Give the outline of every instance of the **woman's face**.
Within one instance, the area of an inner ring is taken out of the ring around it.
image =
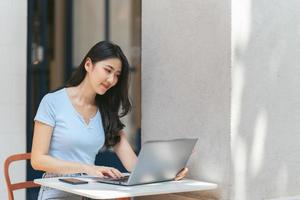
[[[88,78],[92,87],[97,94],[101,95],[105,94],[106,91],[117,84],[121,71],[122,65],[120,59],[116,58],[110,58],[105,60],[99,61],[93,64],[89,58],[86,62],[85,67],[87,71]]]

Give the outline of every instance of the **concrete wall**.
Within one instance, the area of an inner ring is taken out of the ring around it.
[[[300,2],[296,0],[283,1],[277,0],[232,0],[232,110],[232,144],[233,178],[232,199],[239,200],[251,200],[275,198],[282,196],[292,196],[300,194],[300,147],[299,143],[300,139],[300,100],[300,61],[299,57],[300,53]]]
[[[0,158],[1,162],[0,169],[0,199],[8,199],[3,174],[3,166],[5,158],[10,154],[24,152],[26,151],[26,79],[26,59],[27,15],[27,1],[21,0],[0,0],[0,67],[1,71],[0,86],[1,95],[0,102],[0,150]],[[12,167],[12,181],[25,180],[25,163],[20,162]],[[15,192],[15,199],[21,200],[25,198],[25,191]]]
[[[73,26],[74,35],[73,42],[74,46],[73,61],[75,67],[79,65],[85,55],[92,46],[98,42],[104,39],[105,16],[104,11],[104,0],[92,0],[86,1],[78,0],[74,0],[73,4],[74,4],[73,18],[74,28]],[[132,0],[125,0],[121,1],[117,0],[110,0],[110,40],[116,43],[122,47],[122,50],[130,60],[132,52],[130,51],[131,43],[131,6]]]
[[[83,58],[91,47],[98,42],[105,39],[104,38],[104,0],[92,0],[86,1],[78,0],[74,0],[73,4],[73,42],[74,46],[73,51],[74,49],[73,56],[73,63],[74,67],[78,66],[81,62]]]
[[[300,149],[299,145],[300,97],[299,39],[300,31],[300,1],[240,0],[225,1],[156,1],[143,1],[142,16],[143,27],[142,32],[142,119],[143,141],[154,139],[164,139],[188,136],[196,136],[200,138],[197,148],[197,154],[193,156],[189,165],[191,169],[190,177],[220,183],[221,199],[247,200],[270,199],[299,195]],[[230,19],[232,23],[232,31],[230,31]]]
[[[190,177],[206,181],[217,182],[220,186],[220,190],[212,192],[209,196],[217,196],[222,195],[225,200],[228,196],[230,165],[230,4],[229,0],[222,1],[216,0],[205,1],[199,0],[152,0],[142,2],[142,138],[143,142],[154,139],[168,139],[182,137],[198,137],[199,141],[196,147],[196,153],[192,156],[188,165],[190,169]],[[199,192],[197,199],[204,194]]]

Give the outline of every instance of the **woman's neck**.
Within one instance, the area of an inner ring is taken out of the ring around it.
[[[81,105],[95,105],[95,98],[96,94],[89,83],[88,83],[87,79],[84,79],[79,85],[74,87],[70,88],[71,89],[70,94],[71,96],[75,101]]]

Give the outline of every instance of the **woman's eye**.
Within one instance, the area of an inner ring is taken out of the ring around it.
[[[105,71],[109,73],[111,73],[111,70],[106,68],[105,67]]]

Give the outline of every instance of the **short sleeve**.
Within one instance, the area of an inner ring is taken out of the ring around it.
[[[48,94],[46,95],[45,95],[40,103],[40,104],[37,111],[36,115],[34,119],[34,121],[38,121],[46,124],[53,127],[55,126],[55,111],[53,103],[51,101],[50,95]]]

